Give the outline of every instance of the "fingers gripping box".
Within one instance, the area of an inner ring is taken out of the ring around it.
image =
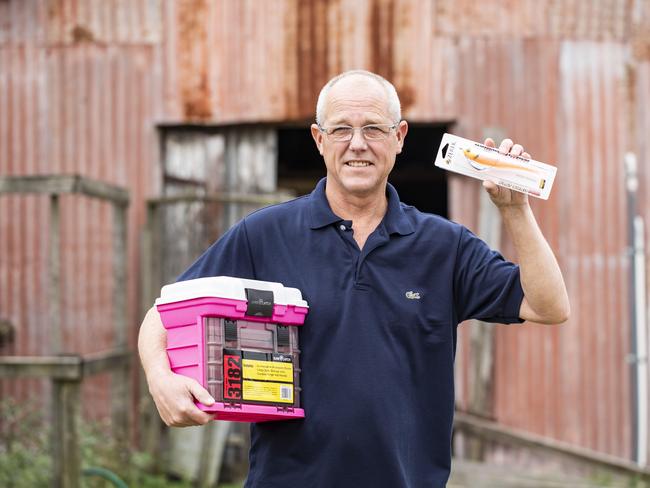
[[[251,422],[304,418],[304,412],[300,405],[300,378],[298,329],[304,322],[309,307],[298,290],[278,283],[219,276],[184,281],[164,286],[155,304],[167,333],[167,352],[172,371],[194,379],[207,389],[215,400],[215,405],[207,406],[197,402],[197,406],[207,412],[214,413],[216,419]]]

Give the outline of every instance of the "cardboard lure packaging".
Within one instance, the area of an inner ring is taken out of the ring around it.
[[[502,153],[495,148],[450,134],[445,132],[436,156],[435,165],[446,170],[483,180],[490,180],[498,185],[542,199],[548,199],[557,171],[556,167],[534,160]]]

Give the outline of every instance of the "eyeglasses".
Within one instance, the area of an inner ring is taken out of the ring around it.
[[[385,140],[390,133],[390,131],[396,128],[398,124],[370,124],[362,127],[340,126],[324,127],[318,126],[319,130],[327,135],[332,140],[338,142],[346,142],[351,141],[355,130],[360,130],[363,136],[366,140],[373,141]]]

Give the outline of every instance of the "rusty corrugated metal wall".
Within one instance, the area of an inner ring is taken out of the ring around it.
[[[540,49],[540,42],[521,41],[504,48],[503,43],[494,43],[495,57],[513,57],[509,70],[512,76],[499,79],[505,94],[497,112],[490,117],[491,123],[505,128],[512,137],[525,142],[529,151],[541,160],[556,163],[560,170],[553,197],[547,202],[534,202],[535,213],[561,264],[572,302],[572,317],[568,324],[558,328],[531,325],[521,329],[499,327],[497,334],[495,417],[505,424],[623,457],[631,456],[630,381],[626,357],[629,352],[629,327],[627,233],[623,156],[626,149],[625,86],[625,65],[628,59],[625,46],[611,42],[565,41]],[[476,207],[461,197],[473,191],[468,181],[458,181],[454,193],[457,203],[452,205],[459,219],[472,222]],[[480,125],[469,132],[475,138],[480,137]]]
[[[392,79],[400,92],[407,119],[414,121],[456,121],[455,132],[478,140],[486,127],[498,127],[521,142],[537,159],[559,165],[559,176],[550,201],[534,204],[536,214],[564,269],[574,311],[570,323],[560,328],[530,326],[520,329],[500,327],[497,334],[495,418],[502,423],[626,458],[631,456],[629,353],[628,266],[622,157],[625,150],[635,150],[641,163],[642,209],[648,215],[650,99],[650,8],[648,0],[559,1],[379,0],[161,1],[0,1],[0,174],[77,173],[128,187],[133,198],[129,216],[129,283],[129,311],[135,336],[138,321],[138,240],[144,217],[143,199],[157,194],[162,186],[157,123],[226,123],[312,119],[318,89],[331,76],[346,69],[367,68]],[[69,348],[79,351],[97,350],[110,343],[110,211],[101,204],[71,197],[63,202],[64,321]],[[41,197],[4,197],[0,199],[0,318],[10,319],[17,327],[17,342],[2,353],[37,354],[46,353],[47,321],[43,319],[46,301],[44,274],[48,250],[46,201]],[[478,188],[471,181],[451,178],[451,217],[475,228]],[[40,386],[24,382],[3,385],[1,395],[34,393]],[[465,372],[458,379],[458,404],[465,407],[468,387]],[[466,326],[462,326],[459,362],[467,364]],[[100,380],[90,392],[101,400],[105,390]]]
[[[156,192],[157,151],[158,147],[155,124],[160,112],[160,73],[155,69],[162,31],[161,2],[64,2],[13,1],[0,3],[0,175],[73,173],[127,187],[132,197],[129,218],[129,283],[113,284],[111,274],[111,233],[112,213],[109,205],[81,197],[63,197],[61,213],[62,312],[63,336],[69,352],[91,352],[110,348],[112,335],[111,291],[113,286],[127,286],[133,338],[137,311],[139,230],[144,218],[143,198]],[[15,354],[44,354],[48,352],[48,337],[46,271],[49,245],[47,198],[31,196],[0,196],[0,316],[11,321],[17,329],[16,342],[8,352]],[[97,415],[106,414],[108,407],[108,378],[101,377],[84,382],[87,411]],[[23,397],[43,394],[36,382],[4,382],[0,397],[12,393]]]

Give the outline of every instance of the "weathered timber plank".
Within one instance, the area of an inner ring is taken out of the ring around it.
[[[0,357],[0,377],[9,377],[13,378],[24,377],[32,377],[51,378],[65,380],[71,380],[80,379],[83,374],[82,358],[75,355],[68,356],[4,356]]]
[[[126,314],[127,300],[127,206],[113,205],[113,214],[113,321],[115,330],[114,337],[114,347],[118,350],[124,350],[127,346],[128,327]],[[129,424],[129,415],[131,403],[130,398],[130,362],[126,361],[119,368],[112,368],[111,379],[111,411],[113,432],[118,444],[124,447],[120,452],[126,454],[128,450]]]
[[[53,486],[64,488],[77,488],[80,484],[80,459],[78,435],[80,416],[80,381],[54,380],[52,391],[53,396],[52,409],[52,440],[51,445],[53,460]]]
[[[122,348],[126,347],[127,341],[127,322],[126,313],[127,291],[127,218],[126,207],[114,205],[113,210],[113,263],[113,295],[112,299],[113,303],[113,320],[115,329],[114,344],[115,348]]]
[[[201,194],[197,192],[188,192],[176,195],[157,198],[148,200],[149,204],[154,205],[162,205],[178,203],[189,203],[193,202],[212,203],[236,203],[266,205],[281,203],[293,198],[293,195],[286,193],[258,194],[253,194],[234,192],[224,192],[205,194]]]
[[[133,356],[132,351],[121,349],[110,350],[86,355],[83,359],[83,376],[90,376],[109,371],[126,369],[130,364]],[[124,401],[123,397],[120,401]]]
[[[84,357],[75,355],[53,356],[0,356],[0,377],[36,377],[69,380],[81,379],[82,377],[94,375],[107,371],[127,368],[132,358],[132,352],[127,350],[113,350],[90,354]]]
[[[151,200],[147,202],[147,217],[142,242],[142,250],[141,271],[142,287],[141,316],[143,317],[152,306],[162,283],[160,262],[161,258],[161,232],[160,205]],[[160,462],[161,456],[159,456],[161,427],[162,423],[148,389],[148,385],[142,368],[138,368],[139,372],[140,395],[139,402],[141,415],[138,420],[142,426],[140,430],[140,441],[144,451],[152,457],[156,463]]]
[[[80,193],[87,196],[111,201],[112,203],[123,206],[128,206],[130,198],[128,190],[120,187],[96,180],[93,180],[85,178],[77,177],[78,178],[74,193]]]
[[[59,194],[75,193],[110,201],[124,206],[129,204],[129,194],[127,190],[120,187],[99,181],[90,179],[77,175],[30,175],[22,176],[0,177],[0,194],[7,193],[32,193],[61,195]]]
[[[51,195],[49,208],[50,220],[49,260],[48,265],[48,293],[49,319],[50,323],[49,330],[51,334],[49,351],[53,354],[58,354],[63,352],[63,343],[62,339],[63,335],[61,328],[61,288],[60,271],[61,267],[60,256],[60,199],[58,195]]]
[[[535,449],[569,458],[597,468],[604,468],[628,476],[636,476],[645,481],[650,481],[650,469],[641,467],[630,461],[548,438],[503,426],[495,422],[485,420],[470,414],[456,411],[454,425],[456,431],[471,436],[475,436],[490,442]]]

